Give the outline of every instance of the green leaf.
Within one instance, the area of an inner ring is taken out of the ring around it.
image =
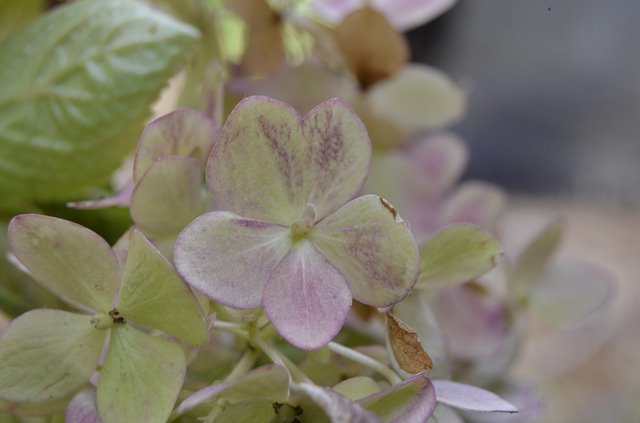
[[[99,414],[103,423],[141,422],[163,422],[167,420],[172,410],[183,382],[186,368],[186,360],[184,352],[178,345],[166,340],[146,334],[127,324],[113,328],[106,360],[102,369],[97,391],[97,402]]]
[[[139,231],[135,230],[131,234],[129,251],[124,269],[119,303],[117,308],[126,319],[140,323],[151,328],[164,331],[190,344],[204,344],[207,340],[207,329],[203,312],[195,297],[189,288],[182,280],[167,260]]]
[[[416,284],[416,288],[426,288],[433,285],[456,284],[466,282],[481,276],[493,268],[502,253],[500,245],[488,234],[478,227],[466,224],[448,226],[436,233],[420,246],[421,271]]]
[[[0,397],[10,401],[33,402],[48,402],[64,396],[83,385],[89,378],[96,368],[98,360],[107,332],[94,327],[91,322],[92,316],[53,310],[38,309],[26,313],[14,320],[0,340]]]
[[[85,188],[104,181],[120,163],[124,155],[131,150],[149,112],[149,107],[167,80],[175,71],[185,50],[198,35],[195,29],[172,19],[137,1],[128,0],[95,1],[83,0],[59,8],[15,34],[0,47],[0,149],[0,193],[42,200],[65,198],[81,194]]]

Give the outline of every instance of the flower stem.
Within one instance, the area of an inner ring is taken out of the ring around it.
[[[387,379],[391,385],[394,385],[401,382],[402,380],[392,369],[376,360],[360,352],[337,343],[333,342],[329,342],[327,345],[330,350],[335,353],[341,355],[376,371]]]
[[[244,375],[251,370],[258,356],[257,351],[249,347],[235,366],[228,375],[224,379],[225,382],[229,381],[234,380]]]
[[[309,378],[298,368],[296,364],[292,362],[289,358],[282,354],[274,347],[263,340],[260,337],[256,336],[252,341],[254,345],[263,351],[273,363],[284,367],[287,369],[294,381],[299,382],[311,382]]]
[[[228,322],[219,320],[213,322],[213,327],[222,331],[229,332],[237,335],[245,339],[249,339],[249,334],[246,329],[246,325],[241,324],[232,322]]]

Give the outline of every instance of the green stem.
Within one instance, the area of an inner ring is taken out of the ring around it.
[[[225,377],[224,381],[226,382],[234,380],[244,375],[252,369],[258,356],[257,352],[253,349],[249,348],[244,354],[229,374]]]
[[[376,371],[387,379],[391,385],[394,385],[401,382],[401,379],[392,369],[376,360],[362,353],[334,342],[327,343],[327,345],[330,350],[335,353],[341,355]]]
[[[238,323],[215,320],[213,326],[215,328],[227,332],[229,332],[239,336],[245,339],[249,339],[249,333],[246,329],[246,325],[243,325]]]
[[[274,347],[257,336],[252,340],[253,344],[265,353],[272,362],[286,368],[294,381],[311,383],[311,381],[289,358],[282,354]]]

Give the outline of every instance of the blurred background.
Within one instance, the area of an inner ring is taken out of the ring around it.
[[[515,373],[536,381],[549,400],[548,409],[541,422],[640,422],[640,365],[640,213],[640,29],[640,2],[630,0],[604,1],[590,0],[461,0],[448,13],[408,34],[414,60],[436,66],[463,85],[469,94],[468,113],[455,129],[469,144],[472,154],[466,178],[490,180],[507,189],[514,197],[502,227],[507,247],[517,250],[547,222],[560,215],[567,221],[568,233],[559,256],[590,260],[611,272],[617,280],[616,294],[608,309],[571,331],[554,333],[541,322],[533,321],[533,332]]]

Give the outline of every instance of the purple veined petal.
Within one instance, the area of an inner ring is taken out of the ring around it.
[[[133,178],[135,182],[139,181],[150,166],[159,158],[165,156],[173,156],[192,157],[204,163],[219,133],[219,128],[208,116],[201,112],[191,109],[179,109],[162,116],[151,122],[146,126],[140,138],[135,156]]]
[[[458,187],[446,201],[443,206],[439,219],[439,226],[445,226],[450,224],[463,222],[472,223],[491,231],[495,229],[496,222],[504,210],[505,204],[505,194],[501,189],[494,185],[479,181],[469,181]]]
[[[353,197],[361,188],[369,168],[371,152],[370,142],[363,124],[348,105],[337,99],[331,99],[314,108],[302,118],[294,109],[284,103],[267,97],[253,96],[241,101],[230,114],[222,130],[220,139],[212,151],[207,168],[207,182],[215,199],[221,203],[223,208],[247,217],[288,225],[301,218],[303,210],[308,203],[314,204],[319,220]]]
[[[129,181],[125,186],[112,196],[96,200],[89,200],[70,202],[66,204],[68,208],[85,209],[99,209],[113,206],[126,207],[129,205],[134,186],[133,181]]]
[[[385,118],[397,124],[409,135],[417,134],[421,130],[442,128],[455,122],[461,118],[466,108],[466,99],[462,90],[442,72],[425,65],[408,65],[392,77],[383,80],[370,87],[365,95],[365,99],[372,112]]]
[[[209,403],[216,398],[223,398],[238,402],[261,402],[266,401],[270,407],[273,402],[282,403],[286,402],[289,396],[289,387],[290,377],[287,370],[281,366],[275,365],[266,365],[253,370],[245,375],[233,381],[220,383],[203,388],[185,399],[176,409],[176,414],[183,414],[199,406]]]
[[[381,10],[397,29],[404,31],[412,29],[431,21],[451,8],[458,0],[372,0],[373,6]]]
[[[598,266],[583,261],[559,261],[550,265],[542,274],[539,281],[535,284],[529,297],[531,304],[542,317],[555,323],[567,323],[576,322],[587,317],[602,308],[612,298],[614,289],[614,278],[607,272]]]
[[[67,407],[65,415],[65,422],[70,423],[101,423],[97,410],[96,399],[96,394],[94,390],[84,390],[76,394]]]
[[[115,255],[108,243],[96,233],[78,224],[61,219],[42,215],[26,214],[14,217],[8,226],[8,239],[13,253],[39,283],[62,299],[77,307],[88,306],[93,309],[105,312],[111,310],[114,296],[119,282],[119,266]]]
[[[322,387],[309,383],[291,384],[291,396],[290,403],[294,403],[301,407],[302,411],[302,417],[304,422],[323,422],[328,420],[332,423],[382,423],[381,419],[371,412],[365,409],[357,403],[352,401],[329,388]]]
[[[309,233],[309,239],[318,250],[342,273],[355,299],[363,303],[378,307],[385,307],[393,304],[404,298],[415,283],[419,268],[418,251],[413,238],[406,224],[400,217],[394,207],[382,198],[374,195],[366,195],[351,201],[318,223]]]
[[[432,414],[436,404],[436,396],[434,388],[431,382],[427,376],[423,374],[419,374],[400,383],[368,396],[357,400],[357,403],[381,417],[383,421],[394,423],[424,423]]]
[[[473,386],[447,380],[434,380],[433,383],[436,393],[436,401],[458,409],[464,410],[490,412],[497,412],[516,413],[519,411],[515,406],[489,391]]]
[[[309,350],[318,348],[333,339],[343,326],[351,305],[351,294],[344,278],[329,261],[308,242],[302,241],[293,247],[271,274],[264,290],[263,306],[265,313],[282,336],[292,344],[300,348]]]
[[[130,213],[135,225],[151,238],[176,237],[186,225],[209,208],[212,200],[204,187],[202,165],[197,159],[173,156],[160,158],[153,163],[139,181],[131,197]]]
[[[224,305],[236,308],[247,309],[259,307],[262,299],[264,287],[271,274],[292,247],[289,227],[246,218],[227,212],[211,212],[198,217],[182,231],[177,240],[174,255],[176,268],[180,274],[193,288]]]

